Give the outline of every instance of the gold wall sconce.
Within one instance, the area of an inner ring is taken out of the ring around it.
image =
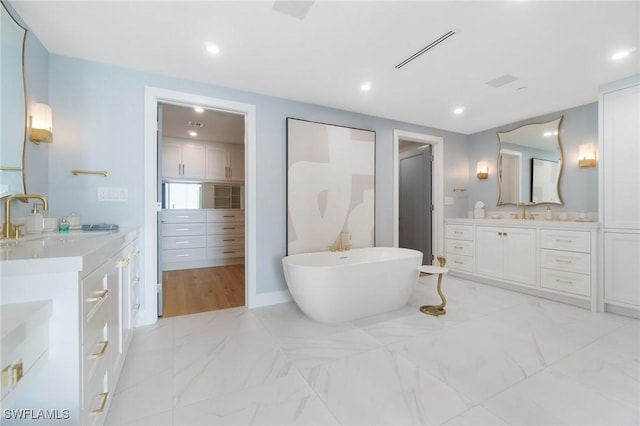
[[[489,171],[488,166],[486,161],[479,161],[481,162],[477,162],[477,178],[480,180],[487,179],[489,175]]]
[[[579,159],[578,163],[580,168],[587,168],[596,166],[596,151],[595,147],[593,143],[587,143],[579,145]]]
[[[49,105],[37,103],[31,105],[29,120],[30,140],[37,144],[44,143],[51,143],[53,135],[52,130],[52,111]]]

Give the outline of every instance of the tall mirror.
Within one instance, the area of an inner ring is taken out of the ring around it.
[[[559,181],[562,169],[563,159],[559,136],[560,126],[563,116],[548,122],[524,125],[509,131],[497,133],[500,146],[498,161],[498,174],[499,194],[498,205],[526,203],[531,204],[563,204],[559,191]]]
[[[0,197],[18,193],[26,193],[24,174],[24,152],[26,140],[26,89],[24,75],[24,50],[27,30],[15,21],[5,6],[4,2],[0,2],[2,6],[0,10],[0,93],[1,97],[0,108]]]

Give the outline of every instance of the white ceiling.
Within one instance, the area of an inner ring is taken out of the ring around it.
[[[321,105],[468,134],[523,119],[596,101],[599,85],[640,72],[640,1],[616,2],[503,1],[499,2],[357,1],[276,2],[270,1],[47,1],[15,0],[10,2],[50,52]],[[394,66],[453,28],[456,34],[402,68]],[[610,58],[615,49],[636,48],[625,62],[614,63]],[[497,88],[485,84],[506,74],[518,79]],[[206,42],[216,43],[222,51],[215,57],[204,51]],[[371,92],[362,92],[359,85],[366,80],[372,83]],[[462,115],[452,115],[453,107],[466,106]]]

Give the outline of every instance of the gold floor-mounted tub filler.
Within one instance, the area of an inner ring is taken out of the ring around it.
[[[420,312],[430,315],[437,316],[446,314],[445,305],[446,307],[446,299],[442,291],[442,281],[443,275],[447,273],[449,269],[445,268],[446,260],[442,255],[437,257],[440,266],[428,265],[423,265],[419,267],[420,272],[432,275],[434,274],[438,274],[437,291],[441,299],[441,305],[424,305],[420,307]]]

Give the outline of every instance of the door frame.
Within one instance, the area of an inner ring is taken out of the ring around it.
[[[432,166],[432,201],[434,208],[432,215],[432,254],[436,257],[439,255],[444,255],[444,219],[443,215],[444,202],[443,187],[444,183],[443,178],[443,146],[444,138],[432,135],[425,134],[394,129],[393,170],[393,241],[394,247],[399,247],[399,146],[400,140],[404,140],[424,144],[428,144],[432,145],[432,152],[434,159]]]
[[[245,305],[250,308],[256,304],[257,297],[256,280],[256,263],[257,255],[256,224],[257,220],[256,209],[256,110],[255,105],[153,87],[145,86],[144,104],[144,226],[143,230],[145,283],[144,304],[140,314],[138,325],[154,324],[157,320],[157,288],[162,284],[157,272],[157,214],[159,207],[157,200],[157,107],[158,103],[165,103],[183,105],[199,105],[203,107],[245,115],[245,288]]]

